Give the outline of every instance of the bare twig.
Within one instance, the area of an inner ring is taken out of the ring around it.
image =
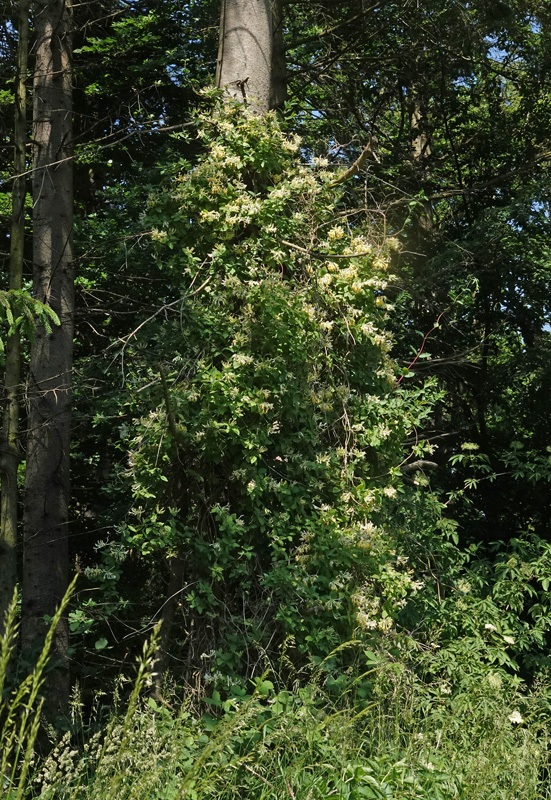
[[[346,170],[332,182],[331,186],[336,186],[346,182],[358,172],[361,170],[368,157],[372,157],[375,161],[379,161],[374,150],[374,146],[376,143],[375,137],[371,137],[369,142],[364,149],[356,161]]]

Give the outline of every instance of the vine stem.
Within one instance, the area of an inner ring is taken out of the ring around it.
[[[418,360],[431,333],[439,327],[439,322],[446,311],[442,311],[438,317],[434,325],[425,336],[423,340],[420,348],[412,362],[408,365],[407,370],[411,369],[411,368],[416,362]],[[406,375],[402,375],[396,383],[393,389],[396,389],[402,381],[405,376]]]

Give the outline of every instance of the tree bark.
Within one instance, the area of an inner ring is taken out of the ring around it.
[[[410,117],[410,132],[412,144],[412,157],[423,189],[428,194],[430,175],[428,163],[431,155],[431,148],[428,124],[428,117],[426,103],[418,96],[411,102],[409,111]],[[427,198],[423,203],[423,212],[420,217],[419,222],[421,229],[426,232],[431,231],[434,225],[433,211],[431,201]]]
[[[177,610],[181,604],[185,578],[185,557],[178,551],[175,555],[167,559],[167,563],[169,574],[167,597],[160,616],[161,622],[160,636],[156,656],[155,671],[153,689],[153,697],[159,702],[163,702],[163,686],[169,662],[169,653],[168,649]]]
[[[181,601],[181,597],[185,576],[185,554],[178,549],[175,554],[167,559],[169,578],[167,596],[160,615],[161,626],[156,657],[153,696],[158,702],[163,700],[162,690],[168,664],[168,648],[177,609]],[[178,442],[179,438],[171,402],[167,378],[165,370],[161,365],[160,375],[165,404],[168,428],[172,441],[172,458],[177,471],[181,465],[182,461]],[[180,506],[182,512],[185,517],[188,509],[185,486],[183,494],[180,487],[176,497],[171,501],[171,505]]]
[[[261,114],[269,110],[272,90],[273,26],[272,21],[272,0],[222,0],[218,60],[215,85],[226,90],[234,99],[246,102],[254,112]]]
[[[73,222],[72,99],[72,0],[36,0],[35,7],[36,62],[34,76],[33,130],[34,155],[33,190],[33,290],[35,298],[52,307],[61,322],[49,334],[42,324],[37,327],[31,353],[28,389],[28,428],[24,518],[24,544],[22,610],[22,644],[24,649],[33,650],[44,636],[44,615],[52,616],[67,587],[68,577],[68,507],[70,487],[69,464],[74,294],[72,230]],[[53,671],[49,686],[48,716],[52,719],[67,708],[69,686],[67,664],[68,624],[63,618],[56,631],[53,653],[58,665]]]
[[[19,426],[21,383],[20,339],[18,331],[13,331],[6,341],[4,386],[5,396],[0,451],[1,497],[0,516],[0,637],[4,628],[4,616],[14,592],[17,581],[17,556],[18,487],[17,482],[20,457],[19,440]],[[26,88],[29,36],[29,0],[20,0],[18,7],[18,33],[17,68],[15,92],[14,149],[14,177],[13,182],[10,245],[9,290],[22,290],[25,224],[27,115],[26,110]]]
[[[272,0],[272,55],[271,78],[270,101],[270,108],[275,109],[283,109],[287,97],[287,75],[284,36],[284,13],[283,0]]]

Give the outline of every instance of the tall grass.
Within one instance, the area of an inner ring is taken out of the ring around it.
[[[1,798],[44,800],[218,800],[446,800],[545,800],[551,796],[546,775],[548,764],[547,686],[542,682],[532,694],[510,693],[495,678],[471,684],[455,697],[438,692],[438,686],[424,686],[407,666],[382,656],[362,673],[335,682],[321,664],[305,685],[286,688],[260,678],[247,696],[242,689],[211,697],[211,714],[199,714],[184,702],[177,711],[148,698],[156,647],[155,639],[145,645],[125,714],[114,715],[102,730],[90,731],[82,721],[41,761],[33,755],[41,708],[40,691],[52,632],[33,673],[3,701],[0,746],[4,790]],[[0,685],[4,682],[16,635],[14,600],[1,650]]]
[[[48,659],[57,626],[66,607],[74,587],[74,581],[69,587],[58,609],[52,618],[43,646],[33,670],[10,692],[4,691],[8,680],[9,669],[16,643],[18,631],[17,614],[17,595],[15,591],[5,618],[4,633],[0,640],[0,779],[3,792],[2,797],[8,800],[19,800],[25,796],[28,788],[29,772],[33,761],[35,745],[41,722],[41,713],[44,700],[39,693],[44,683]]]

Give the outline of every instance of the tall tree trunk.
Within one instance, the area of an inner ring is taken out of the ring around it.
[[[284,13],[283,0],[272,0],[272,66],[271,77],[270,108],[275,109],[282,109],[287,98],[287,75],[284,36]]]
[[[216,81],[217,86],[226,89],[231,96],[238,100],[244,100],[257,113],[261,114],[269,109],[272,89],[272,65],[273,45],[272,0],[222,0],[219,47]]]
[[[416,96],[411,103],[409,111],[410,117],[410,133],[412,145],[412,157],[419,181],[423,189],[427,192],[430,178],[429,161],[431,154],[431,148],[428,121],[427,105],[423,98]],[[426,232],[431,231],[434,225],[433,211],[431,201],[427,199],[422,202],[424,210],[420,216],[419,223],[422,230]]]
[[[23,597],[22,604],[22,643],[24,648],[33,649],[44,635],[44,615],[52,615],[64,594],[68,579],[68,526],[70,425],[74,294],[72,234],[73,218],[72,105],[72,53],[71,48],[72,0],[35,0],[36,62],[34,76],[33,132],[34,148],[33,199],[33,290],[35,298],[53,307],[61,322],[49,334],[42,324],[37,328],[32,348],[28,388],[29,405],[24,520]],[[69,689],[67,663],[68,625],[65,618],[58,626],[54,646],[58,667],[53,671],[48,693],[50,719],[66,708]]]
[[[155,671],[155,678],[153,695],[157,701],[163,701],[162,690],[168,664],[168,648],[177,608],[181,602],[181,596],[185,578],[186,566],[184,553],[179,550],[166,560],[169,574],[167,597],[160,614],[161,628],[156,656]],[[168,428],[172,441],[172,457],[174,465],[182,465],[182,456],[179,446],[179,436],[173,412],[165,368],[161,365],[160,376],[164,396]],[[177,501],[176,496],[170,505],[179,506],[185,519],[188,510],[186,490],[187,486],[178,485]],[[187,482],[184,470],[181,478]]]
[[[4,616],[17,582],[17,566],[16,549],[17,545],[18,493],[17,479],[20,456],[19,443],[19,424],[21,377],[20,342],[19,332],[13,331],[6,343],[4,388],[5,392],[4,412],[0,445],[1,500],[0,515],[0,636],[3,632]],[[12,193],[9,282],[9,290],[20,290],[22,286],[25,222],[27,116],[26,111],[26,87],[29,37],[29,0],[20,0],[18,7],[18,33],[17,70],[15,90],[14,153],[14,177]]]

